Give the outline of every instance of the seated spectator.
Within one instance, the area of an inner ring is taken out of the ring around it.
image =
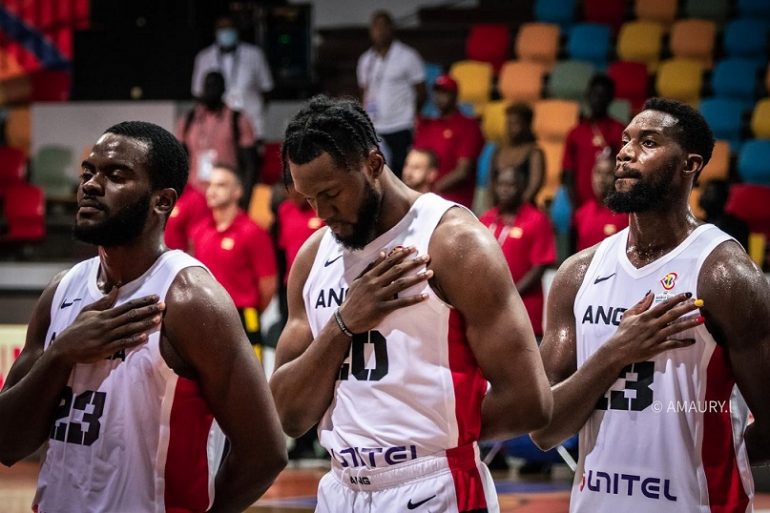
[[[412,148],[408,154],[405,163],[403,171],[403,180],[408,186],[417,191],[423,193],[430,192],[438,173],[438,163],[435,155],[431,150],[416,148]]]
[[[520,168],[508,168],[492,173],[491,180],[494,207],[481,216],[480,220],[490,231],[498,241],[509,266],[513,280],[529,315],[535,335],[540,339],[543,333],[543,324],[544,294],[542,286],[542,277],[547,266],[554,264],[556,260],[556,250],[553,229],[547,216],[531,203],[524,201],[524,192],[527,182],[524,170]]]
[[[179,121],[176,135],[188,151],[190,168],[188,186],[180,199],[178,212],[170,217],[166,229],[166,244],[173,249],[188,250],[190,230],[209,215],[199,207],[204,196],[215,163],[221,163],[238,171],[240,180],[254,175],[256,162],[253,151],[255,140],[249,119],[226,106],[223,100],[225,89],[225,82],[221,73],[215,71],[207,74],[204,81],[202,97],[198,99],[196,106]],[[248,205],[249,189],[242,199],[242,207]],[[184,198],[189,194],[194,198]]]
[[[521,168],[527,179],[523,199],[527,202],[533,202],[543,183],[545,172],[545,159],[542,151],[535,141],[535,137],[532,129],[533,111],[527,104],[517,103],[509,106],[506,110],[507,137],[505,143],[497,149],[492,160],[494,169],[499,170],[507,168]]]
[[[457,108],[458,83],[448,75],[442,75],[436,79],[434,87],[434,99],[440,113],[439,117],[435,119],[419,118],[413,147],[432,150],[438,159],[438,175],[432,190],[447,199],[471,208],[475,189],[476,162],[482,149],[484,141],[478,122],[474,119],[464,116]]]
[[[734,238],[747,250],[750,230],[747,224],[742,220],[726,212],[725,208],[729,195],[729,183],[723,180],[712,180],[705,183],[702,187],[702,191],[699,200],[699,205],[706,215],[706,222],[713,224]]]
[[[608,208],[605,203],[606,196],[614,189],[615,158],[607,151],[598,158],[592,171],[592,184],[594,196],[575,211],[573,218],[574,231],[576,236],[576,247],[577,251],[590,247],[628,226],[628,214],[615,213]]]
[[[226,165],[216,164],[211,171],[206,196],[208,206],[211,210],[211,217],[192,230],[192,239],[195,256],[208,267],[213,275],[229,293],[240,315],[245,330],[258,356],[261,356],[260,315],[271,301],[277,286],[275,252],[270,235],[250,219],[238,205],[243,193],[243,187],[235,171]]]

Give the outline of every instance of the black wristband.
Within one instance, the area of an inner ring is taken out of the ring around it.
[[[350,338],[354,338],[354,333],[350,331],[342,319],[339,308],[334,312],[334,317],[337,324],[342,333]]]

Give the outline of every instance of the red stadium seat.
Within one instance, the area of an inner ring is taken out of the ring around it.
[[[608,25],[612,28],[613,34],[617,34],[626,17],[626,2],[623,0],[583,0],[583,16],[585,22],[602,23]]]
[[[608,70],[608,74],[613,80],[615,84],[615,94],[616,98],[628,99],[631,102],[633,114],[639,111],[647,97],[648,71],[646,65],[638,62],[616,61],[609,65]]]
[[[751,232],[762,233],[770,237],[770,208],[766,207],[770,204],[770,186],[747,184],[733,184],[730,188],[729,198],[726,206],[725,211],[745,221],[749,226]]]
[[[511,42],[510,37],[510,30],[508,26],[504,24],[475,24],[471,26],[466,42],[466,59],[471,60],[487,62],[493,66],[494,73],[497,74],[505,61],[509,59]]]
[[[8,225],[8,231],[1,240],[9,242],[28,242],[41,240],[45,235],[45,198],[41,188],[21,182],[10,187],[5,198],[4,209],[5,218]]]

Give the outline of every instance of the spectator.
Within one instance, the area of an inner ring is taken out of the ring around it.
[[[318,217],[305,198],[296,191],[292,184],[288,184],[287,198],[280,203],[277,211],[278,233],[278,247],[285,253],[285,268],[287,277],[295,258],[305,241],[318,229],[325,225],[323,221]]]
[[[432,186],[436,179],[438,171],[438,162],[435,154],[431,150],[414,148],[408,153],[403,171],[403,180],[408,186],[417,191],[422,193],[426,193],[431,191]]]
[[[245,212],[237,204],[243,193],[242,186],[233,168],[217,164],[212,171],[210,182],[206,192],[206,200],[212,214],[211,218],[197,226],[193,232],[193,244],[196,257],[205,264],[230,295],[240,315],[244,328],[257,355],[261,356],[260,315],[272,300],[277,285],[274,247],[268,233],[248,218]]]
[[[614,97],[615,86],[611,78],[603,74],[598,74],[593,77],[589,84],[586,96],[590,113],[588,117],[582,118],[578,125],[570,131],[567,137],[562,166],[563,172],[563,180],[568,190],[573,207],[575,210],[594,197],[592,182],[592,170],[598,156],[608,147],[611,155],[616,155],[621,147],[621,140],[624,126],[619,122],[608,115],[608,108]]]
[[[704,211],[706,216],[705,221],[715,225],[726,233],[734,238],[742,245],[744,249],[748,249],[749,231],[748,225],[742,220],[724,211],[729,195],[729,183],[723,180],[712,180],[707,182],[703,185],[701,194],[699,200],[699,206]]]
[[[273,79],[263,51],[257,46],[239,41],[239,35],[234,18],[228,14],[218,17],[215,23],[215,34],[216,42],[200,51],[195,59],[191,88],[193,97],[198,98],[203,94],[205,77],[211,71],[218,71],[224,76],[226,89],[225,101],[231,109],[243,112],[252,124],[257,141],[265,138],[264,121],[264,106],[267,93],[273,89]]]
[[[533,111],[529,106],[523,103],[516,103],[509,106],[506,111],[507,138],[504,144],[496,150],[493,160],[493,166],[497,170],[513,167],[522,169],[526,178],[526,185],[522,199],[527,202],[533,202],[543,183],[545,172],[545,159],[542,151],[535,141],[535,137],[532,129]]]
[[[491,179],[494,207],[481,216],[480,220],[490,231],[498,241],[509,266],[513,280],[527,310],[536,337],[540,340],[543,333],[543,323],[544,295],[542,285],[542,277],[547,266],[554,264],[556,260],[555,241],[551,224],[547,216],[530,203],[524,200],[524,193],[527,182],[526,171],[521,167],[514,168],[510,167],[498,172],[494,170]]]
[[[607,196],[614,188],[615,157],[604,151],[597,159],[592,172],[592,183],[594,196],[575,211],[573,218],[576,238],[576,247],[578,251],[588,248],[628,226],[628,215],[624,213],[615,213],[607,207],[605,201]]]
[[[434,98],[441,116],[435,119],[421,118],[418,123],[414,147],[433,150],[438,160],[438,174],[433,190],[445,198],[470,208],[473,201],[475,186],[476,162],[483,146],[484,140],[478,122],[474,119],[464,116],[457,108],[458,83],[448,75],[442,75],[436,79],[434,87]]]
[[[426,99],[425,74],[422,59],[414,49],[394,39],[394,24],[391,15],[385,11],[378,11],[372,17],[370,31],[372,47],[359,57],[357,68],[357,78],[364,107],[372,122],[377,133],[386,143],[390,153],[389,166],[400,178],[407,151],[412,143],[412,134],[415,116]]]
[[[234,169],[242,168],[240,180],[249,183],[248,177],[253,176],[255,164],[252,152],[248,150],[253,146],[254,136],[248,119],[227,107],[223,102],[224,86],[224,78],[219,72],[213,71],[206,76],[202,95],[197,104],[177,125],[177,136],[187,149],[190,161],[190,171],[188,186],[180,199],[179,207],[169,220],[166,230],[166,244],[175,249],[188,249],[190,230],[208,216],[208,210],[201,207],[205,202],[204,195],[215,163],[222,163]],[[247,206],[249,194],[245,194],[242,205]]]

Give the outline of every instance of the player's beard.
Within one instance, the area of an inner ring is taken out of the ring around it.
[[[613,184],[606,198],[605,202],[612,211],[619,213],[637,213],[653,210],[662,205],[668,200],[671,192],[671,186],[676,172],[677,158],[672,158],[665,164],[664,168],[657,178],[649,177],[639,174],[637,182],[629,191],[623,192],[617,191]]]
[[[76,223],[73,232],[76,239],[87,243],[105,247],[111,247],[123,245],[136,239],[143,231],[148,217],[151,198],[151,193],[147,192],[135,202],[124,207],[100,223],[92,225],[84,225]]]
[[[376,225],[379,218],[382,196],[367,181],[364,199],[357,213],[358,220],[354,226],[351,234],[346,236],[342,236],[335,234],[335,237],[342,245],[351,250],[358,250],[362,249],[375,238]]]

